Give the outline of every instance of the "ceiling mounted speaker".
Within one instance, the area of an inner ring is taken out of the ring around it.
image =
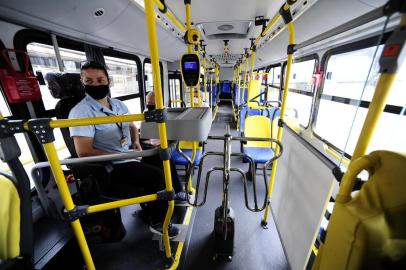
[[[98,18],[104,15],[105,14],[105,10],[102,8],[98,8],[93,11],[93,16]]]
[[[234,27],[234,26],[230,24],[224,24],[219,26],[218,25],[217,29],[223,31],[229,31],[235,28]]]

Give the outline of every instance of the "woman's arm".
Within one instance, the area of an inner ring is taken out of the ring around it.
[[[111,152],[100,150],[93,148],[93,137],[75,136],[73,138],[76,152],[77,152],[78,157],[96,156],[99,155],[114,154],[114,152]]]
[[[131,122],[129,126],[130,128],[131,140],[133,143],[133,150],[140,151],[142,150],[142,148],[140,144],[139,137],[139,132],[137,128],[133,122]]]

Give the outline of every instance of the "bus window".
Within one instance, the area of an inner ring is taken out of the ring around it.
[[[153,91],[154,87],[153,76],[152,70],[152,66],[149,58],[145,58],[147,59],[144,59],[143,67],[144,71],[144,85],[145,93],[147,93],[151,91]],[[159,62],[160,69],[161,83],[163,99],[164,99],[164,93],[163,74],[163,67],[161,62]]]
[[[30,58],[31,63],[34,73],[41,72],[44,77],[45,77],[47,73],[53,72],[58,73],[60,72],[56,58],[55,52],[53,46],[32,42],[27,45],[27,51]],[[60,54],[65,67],[65,72],[78,73],[80,72],[80,63],[87,60],[84,52],[73,50],[63,48],[59,47]],[[47,85],[40,85],[41,94],[43,103],[46,110],[50,110],[54,109],[58,99],[53,98],[50,92]]]
[[[277,101],[279,100],[280,90],[280,73],[281,69],[279,64],[278,66],[275,66],[269,67],[266,84],[268,85],[268,89],[267,98],[270,101]]]
[[[289,82],[289,96],[287,100],[287,108],[293,108],[297,113],[297,115],[300,125],[304,127],[308,127],[310,116],[314,92],[314,89],[312,81],[312,76],[314,72],[317,62],[316,58],[311,60],[307,60],[293,63],[292,65],[291,76]],[[285,68],[284,72],[286,72],[286,64]]]
[[[109,74],[111,81],[110,89],[112,97],[119,97],[139,93],[139,88],[137,78],[138,71],[136,63],[134,60],[125,59],[116,57],[104,56],[106,64]]]
[[[4,93],[0,85],[0,111],[2,116],[5,117],[11,116],[11,112],[6,101],[5,97],[3,93]]]
[[[145,89],[146,93],[153,91],[153,82],[152,69],[152,65],[149,63],[145,63],[144,66],[145,84]]]
[[[170,78],[169,81],[169,87],[171,100],[181,100],[181,86],[180,84],[181,82],[179,78]],[[172,107],[181,107],[181,104],[178,102],[173,102],[173,103],[169,105]]]
[[[366,86],[363,94],[362,91],[366,79],[376,47],[371,47],[353,51],[331,55],[327,63],[327,69],[325,73],[325,79],[315,125],[315,133],[329,144],[350,155],[353,153],[367,113],[369,105],[374,93],[379,76],[379,65],[378,60],[384,46],[380,46]],[[403,62],[397,76],[389,95],[386,106],[376,128],[376,130],[369,147],[368,152],[378,149],[401,151],[406,151],[406,144],[404,140],[406,136],[406,119],[405,115],[406,97],[404,90],[406,86],[406,67],[405,62]],[[359,103],[359,109],[355,119],[354,118]],[[354,123],[351,131],[352,120],[354,120]]]
[[[131,114],[137,114],[141,113],[141,108],[140,97],[126,100],[123,101],[124,103],[128,108]]]

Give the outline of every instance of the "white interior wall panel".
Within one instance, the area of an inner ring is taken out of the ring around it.
[[[317,231],[318,232],[321,219],[324,214],[324,207],[329,200],[334,177],[330,170],[315,156],[308,150],[287,130],[284,130],[282,142],[284,149],[282,157],[278,161],[275,184],[271,200],[271,207],[277,226],[289,263],[293,270],[301,270],[305,267],[311,251],[311,247],[314,242]]]

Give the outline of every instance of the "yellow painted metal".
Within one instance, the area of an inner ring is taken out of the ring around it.
[[[94,213],[122,207],[126,206],[131,205],[149,202],[157,200],[157,194],[149,194],[151,195],[146,195],[138,197],[127,199],[110,202],[96,205],[89,206],[88,209],[88,213]]]
[[[350,166],[345,173],[341,181],[340,188],[339,192],[336,197],[336,202],[342,204],[346,203],[351,200],[351,194],[353,186],[356,180],[358,175],[362,170],[374,167],[376,162],[375,160],[371,160],[368,156],[363,156],[353,160]]]
[[[243,87],[246,87],[247,83],[247,78],[249,66],[248,57],[245,57],[245,70],[243,83]]]
[[[51,120],[50,123],[50,127],[53,128],[62,128],[80,126],[96,125],[113,123],[122,122],[142,121],[145,119],[143,114],[131,114],[129,115],[110,116],[98,117],[89,118],[69,119]],[[25,129],[29,130],[28,129],[28,125],[27,124]]]
[[[355,160],[364,155],[365,155],[370,142],[374,134],[376,127],[385,107],[387,98],[389,94],[397,73],[389,73],[383,72],[380,76],[371,102],[369,106],[368,112],[361,131],[358,141],[351,159],[351,161]],[[350,198],[354,183],[347,181],[345,185],[343,181],[342,183],[337,197],[340,202],[347,202]],[[352,169],[352,162],[351,162],[347,171],[343,176],[343,180],[348,177],[347,174],[349,174]],[[406,26],[406,15],[403,13],[400,25],[402,26]]]
[[[172,22],[173,23],[184,33],[186,32],[186,28],[184,26],[172,12],[168,9],[167,8],[167,12],[165,14]],[[153,0],[155,4],[156,4],[159,9],[164,9],[164,7],[161,1],[159,0]]]
[[[42,145],[49,161],[51,170],[54,176],[57,187],[61,196],[62,201],[66,210],[69,211],[75,208],[69,189],[64,176],[58,156],[53,142]],[[95,269],[94,263],[88,246],[85,238],[84,233],[79,220],[74,220],[71,224],[75,236],[78,242],[80,250],[84,259],[87,269]]]
[[[180,241],[178,244],[177,249],[175,255],[174,261],[170,268],[168,269],[177,269],[177,268],[179,264],[182,252],[184,245],[184,241]],[[185,215],[184,221],[183,224],[185,225],[189,225],[193,211],[193,207],[189,206]]]
[[[259,35],[255,41],[255,45],[258,45],[261,40],[271,29],[281,17],[281,16],[278,12],[270,21],[267,25],[263,32],[262,33],[263,36]]]
[[[146,0],[145,3],[146,21],[148,36],[151,60],[154,86],[156,109],[163,109],[162,87],[161,82],[159,66],[159,59],[158,44],[156,32],[155,12],[152,0]],[[174,208],[174,204],[173,200],[168,202],[168,210],[164,221],[163,228],[163,238],[165,249],[165,254],[167,258],[171,258],[171,251],[168,234],[168,226],[172,216]],[[168,191],[173,191],[172,184],[170,165],[169,160],[165,160],[163,163],[165,179],[166,189]],[[166,150],[168,146],[166,130],[166,122],[162,123],[157,123],[160,137],[161,145],[161,149]]]
[[[212,101],[213,85],[213,74],[210,74],[210,102],[209,100],[210,108],[214,107],[213,106]]]
[[[323,147],[324,151],[330,155],[338,161],[341,161],[344,165],[348,167],[348,166],[350,162],[346,157],[343,157],[337,152],[333,149],[331,149],[328,145],[324,144]]]
[[[203,79],[204,89],[204,100],[206,104],[207,102],[207,82],[206,78],[207,74],[206,69],[207,68],[206,57],[204,57],[203,60],[204,77]]]
[[[283,121],[286,108],[288,93],[289,84],[292,64],[293,60],[293,54],[288,54],[286,73],[283,95],[282,103],[281,108],[280,119]],[[273,188],[275,180],[277,164],[279,163],[275,159],[272,166],[272,171],[268,188],[268,194],[269,200],[272,196]],[[288,26],[289,36],[289,44],[292,45],[294,44],[295,36],[295,30],[293,22],[291,22],[286,26]],[[277,140],[281,142],[283,130],[280,126],[278,129]],[[264,216],[264,220],[267,221],[269,212],[270,206],[269,203],[265,209]],[[275,155],[279,155],[279,148],[277,144],[275,150]]]
[[[354,160],[361,156],[366,154],[366,152],[375,130],[386,103],[387,98],[389,94],[391,87],[395,79],[396,74],[382,73],[378,81],[374,95],[369,107],[367,115],[362,129],[356,146],[351,160]]]

